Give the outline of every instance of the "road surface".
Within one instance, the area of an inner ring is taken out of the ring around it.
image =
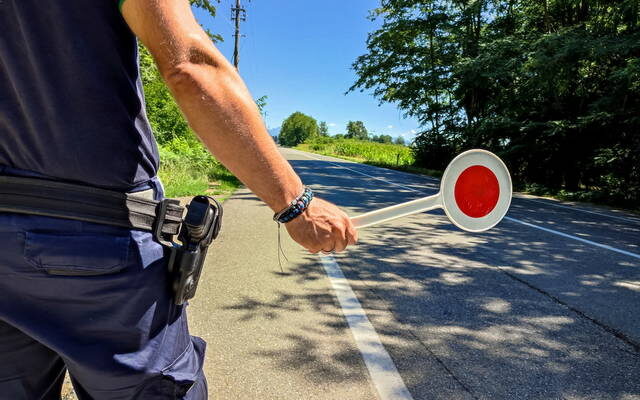
[[[206,367],[212,399],[241,399],[640,399],[640,218],[617,211],[526,196],[515,197],[508,218],[488,233],[468,234],[454,228],[440,211],[411,216],[360,232],[360,245],[334,258],[306,254],[282,232],[283,249],[289,261],[277,262],[277,227],[271,220],[272,212],[244,189],[226,202],[223,234],[208,258],[206,275],[190,311],[192,331],[209,341]],[[304,180],[319,195],[340,205],[351,215],[436,193],[438,180],[288,149],[281,150]]]

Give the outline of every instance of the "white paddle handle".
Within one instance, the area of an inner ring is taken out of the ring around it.
[[[442,206],[441,196],[439,192],[438,194],[431,196],[396,205],[370,212],[351,218],[353,223],[356,228],[363,228],[405,216],[443,207]]]

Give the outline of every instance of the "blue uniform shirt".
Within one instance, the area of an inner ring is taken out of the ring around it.
[[[159,160],[157,147],[146,116],[138,65],[136,39],[121,16],[117,0],[0,0],[0,166],[30,171],[56,179],[120,190],[128,190],[149,180],[157,174]]]

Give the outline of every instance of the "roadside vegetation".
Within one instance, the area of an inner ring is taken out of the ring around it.
[[[408,170],[412,168],[415,162],[412,149],[406,146],[393,144],[386,144],[358,139],[354,139],[327,137],[312,137],[294,147],[297,149],[309,152],[341,158],[352,161],[359,162],[382,167],[403,170]]]
[[[167,198],[208,194],[223,199],[229,195],[240,185],[240,181],[209,153],[190,128],[163,81],[157,68],[148,50],[141,45],[139,47],[141,76],[144,87],[147,115],[159,147],[160,157],[160,166],[159,175],[164,185]],[[212,18],[216,13],[215,0],[190,0],[191,4],[207,12]],[[213,42],[222,41],[220,36],[207,32]],[[266,96],[257,100],[258,107],[264,107]]]
[[[370,16],[381,25],[367,37],[367,51],[352,64],[358,78],[351,90],[370,91],[382,102],[394,103],[407,115],[417,118],[422,126],[413,144],[417,165],[440,170],[459,152],[474,147],[486,148],[501,156],[510,168],[517,186],[535,193],[604,203],[639,210],[640,204],[640,2],[633,0],[530,1],[526,0],[473,1],[429,0],[382,0]]]
[[[351,90],[371,91],[381,102],[393,103],[408,116],[416,118],[421,125],[413,141],[405,146],[404,138],[369,133],[362,121],[349,121],[344,132],[330,137],[327,123],[300,112],[294,113],[284,121],[277,141],[283,145],[385,167],[438,176],[455,155],[470,148],[485,148],[498,154],[510,168],[516,190],[564,199],[612,205],[640,211],[640,33],[640,3],[636,0],[609,1],[599,0],[529,2],[522,0],[456,2],[448,0],[379,0],[379,8],[372,10],[371,18],[380,21],[379,27],[369,35],[366,52],[353,63],[356,80]],[[229,192],[239,185],[238,181],[206,151],[192,133],[163,83],[146,50],[141,47],[141,64],[149,117],[159,144],[162,157],[160,174],[170,196]],[[211,0],[190,0],[214,16],[216,10]],[[265,97],[256,102],[264,108]],[[210,35],[214,41],[221,40],[220,36]]]
[[[329,136],[326,127],[326,123],[320,122],[316,127],[316,119],[299,112],[292,114],[283,126],[279,140],[280,144],[287,145],[299,150],[335,157],[380,167],[441,178],[444,169],[425,168],[417,156],[420,151],[414,142],[409,146],[402,144],[394,144],[392,137],[378,136],[369,136],[364,124],[359,121],[355,124],[352,120],[347,126],[347,133]],[[580,188],[576,190],[546,186],[542,184],[525,182],[516,178],[514,182],[514,190],[524,193],[555,198],[568,201],[576,201],[616,206],[628,209],[632,211],[640,211],[639,207],[626,201],[621,201],[613,194],[602,189],[586,188]],[[299,124],[292,124],[291,119],[297,120],[301,119],[306,122]],[[404,143],[404,140],[396,140],[396,143]],[[291,134],[292,129],[295,134]]]
[[[240,184],[236,177],[214,158],[209,153],[200,143],[191,143],[182,139],[177,139],[160,147],[161,165],[159,175],[165,187],[167,197],[180,197],[204,194],[219,196],[222,201],[235,190]]]
[[[438,177],[442,175],[443,171],[424,168],[415,165],[415,159],[412,148],[402,145],[369,141],[357,139],[349,139],[342,137],[314,137],[294,147],[299,150],[335,157],[375,166]]]

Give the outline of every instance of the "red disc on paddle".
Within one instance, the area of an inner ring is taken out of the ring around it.
[[[483,232],[493,227],[501,221],[508,211],[512,196],[512,182],[506,165],[494,154],[484,150],[474,149],[465,152],[455,157],[445,170],[441,182],[441,198],[443,207],[446,214],[455,225],[464,230],[472,232]]]
[[[465,169],[459,176],[455,184],[454,194],[457,205],[462,212],[468,216],[474,218],[480,218],[489,214],[495,207],[498,202],[500,195],[500,186],[496,175],[487,167],[480,165],[474,165]]]

